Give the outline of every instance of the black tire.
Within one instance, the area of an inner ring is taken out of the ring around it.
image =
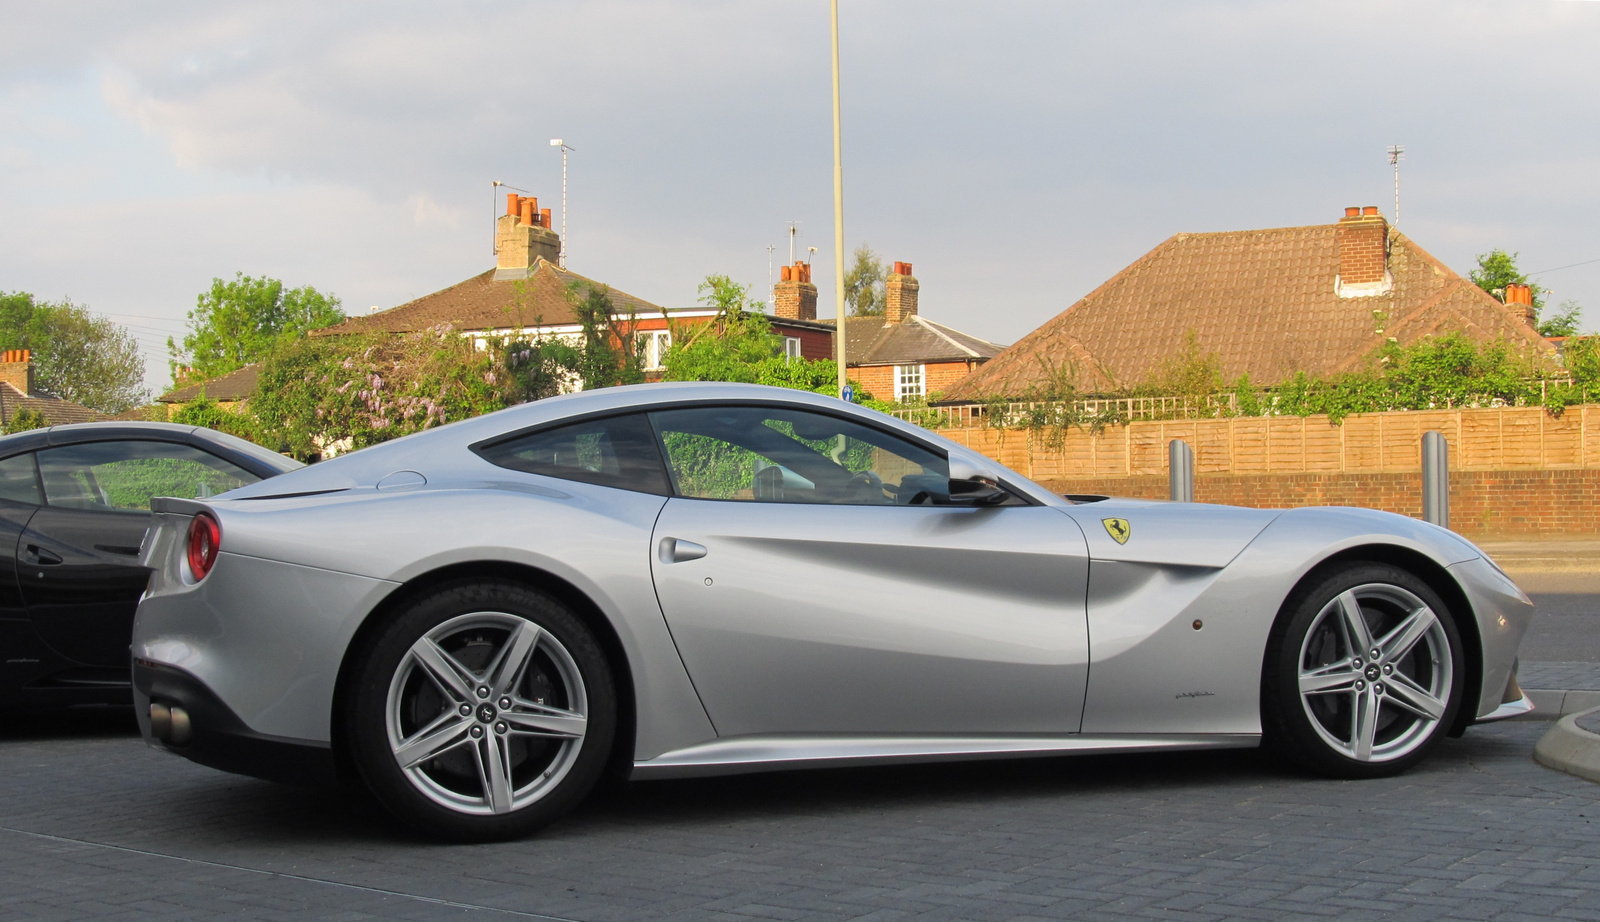
[[[343,724],[352,759],[367,787],[398,818],[427,835],[457,841],[493,841],[524,836],[569,812],[585,798],[605,769],[616,732],[615,685],[607,660],[590,630],[558,601],[525,585],[505,581],[476,580],[444,585],[410,601],[352,655],[353,683]],[[405,767],[400,760],[424,759]]]
[[[1454,615],[1429,585],[1409,572],[1387,564],[1353,563],[1312,577],[1287,600],[1269,637],[1262,681],[1263,743],[1293,763],[1317,773],[1340,778],[1370,778],[1402,773],[1426,757],[1453,725],[1462,703],[1466,663]],[[1350,617],[1349,600],[1353,599],[1367,628],[1367,650],[1354,650],[1353,634],[1360,629]]]

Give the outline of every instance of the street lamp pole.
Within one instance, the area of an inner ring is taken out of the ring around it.
[[[575,149],[564,143],[563,139],[556,138],[550,140],[550,145],[560,147],[562,159],[562,216],[560,242],[560,246],[558,254],[558,266],[564,269],[566,265],[566,258],[568,247],[567,238],[568,234],[567,223],[568,210],[567,199],[567,158],[568,152]]]
[[[838,0],[831,1],[834,181],[835,268],[836,294],[835,356],[837,365],[839,394],[842,400],[848,392],[844,278],[845,274],[844,259],[843,197],[838,24]]]

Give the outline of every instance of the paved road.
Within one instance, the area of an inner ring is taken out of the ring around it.
[[[146,748],[120,723],[79,721],[0,729],[0,917],[7,919],[329,918],[334,919],[555,918],[591,921],[628,919],[1360,919],[1600,919],[1600,786],[1535,765],[1528,754],[1545,724],[1504,724],[1473,730],[1420,769],[1398,779],[1343,783],[1287,775],[1252,751],[820,772],[639,784],[613,794],[531,840],[491,846],[435,846],[407,837],[358,791],[347,788],[289,788],[213,772]]]
[[[1513,573],[1514,578],[1536,603],[1536,615],[1522,646],[1522,658],[1527,661],[1572,661],[1600,663],[1600,573]]]

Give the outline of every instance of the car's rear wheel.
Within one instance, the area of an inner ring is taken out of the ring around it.
[[[616,709],[614,685],[605,657],[589,629],[555,599],[517,583],[485,581],[446,585],[412,601],[358,651],[346,728],[354,760],[368,787],[397,817],[430,834],[460,840],[490,840],[522,836],[570,811],[590,791],[604,769],[614,737]]]
[[[1460,638],[1451,612],[1433,589],[1409,572],[1384,564],[1353,564],[1327,574],[1292,597],[1271,633],[1263,678],[1263,716],[1268,743],[1305,768],[1337,777],[1374,777],[1402,772],[1424,758],[1451,726],[1461,705],[1465,662]]]

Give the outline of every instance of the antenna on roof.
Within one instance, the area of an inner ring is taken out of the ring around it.
[[[768,244],[767,249],[769,260],[769,299],[768,301],[769,307],[775,307],[775,288],[773,274],[773,255],[776,247]]]
[[[789,262],[792,266],[795,260],[795,255],[794,251],[795,245],[795,241],[800,221],[792,220],[787,223],[789,230]]]
[[[1403,146],[1395,145],[1389,147],[1387,151],[1389,161],[1394,171],[1394,193],[1395,197],[1394,218],[1394,223],[1397,228],[1400,223],[1400,187],[1398,163],[1403,157],[1406,150]]]

